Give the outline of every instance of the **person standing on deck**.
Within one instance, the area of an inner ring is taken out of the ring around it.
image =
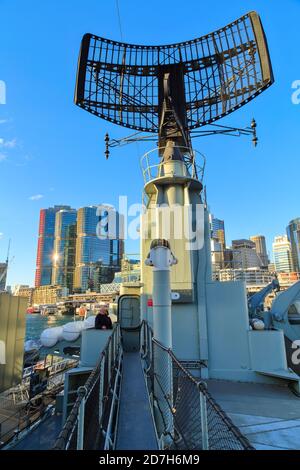
[[[96,317],[95,320],[95,329],[100,329],[104,330],[111,329],[113,328],[111,319],[109,317],[107,308],[103,307],[100,307],[99,312]]]

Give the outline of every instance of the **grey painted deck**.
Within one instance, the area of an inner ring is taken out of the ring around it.
[[[300,450],[300,398],[297,398],[286,386],[238,383],[210,380],[208,383],[208,388],[211,394],[239,428],[257,450]]]
[[[155,431],[151,413],[149,400],[139,352],[124,352],[122,381],[121,390],[121,394],[116,445],[116,450],[154,450],[158,449]]]

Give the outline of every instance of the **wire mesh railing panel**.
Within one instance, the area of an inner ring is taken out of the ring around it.
[[[171,399],[174,392],[170,389],[170,385],[173,381],[173,377],[171,377],[172,373],[172,361],[168,353],[157,345],[155,342],[153,347],[154,373],[155,381],[159,386],[160,390],[162,391],[163,395],[166,399]]]
[[[209,441],[209,448],[212,450],[254,450],[250,443],[247,439],[234,424],[225,412],[220,407],[211,396],[207,390],[204,391],[206,397],[207,407],[207,418]]]
[[[199,391],[196,386],[188,377],[181,373],[179,373],[177,377],[177,390],[176,397],[174,397],[174,416],[175,428],[177,432],[176,439],[174,443],[175,447],[180,448],[187,448],[190,450],[202,450],[202,438]]]
[[[198,380],[185,369],[175,356],[172,351],[167,349],[154,339],[152,330],[145,321],[142,326],[141,339],[141,348],[146,372],[149,394],[153,396],[158,413],[154,413],[157,430],[164,448],[184,450],[253,450],[252,446],[212,397],[209,393],[204,382]]]
[[[97,434],[98,436],[100,418],[99,413],[99,406],[97,406],[99,399],[99,393],[100,371],[99,367],[99,373],[96,381],[92,389],[87,397],[85,401],[84,418],[84,449],[97,450]],[[100,366],[101,368],[102,362]]]
[[[116,377],[115,365],[119,359],[122,352],[119,339],[119,327],[118,325],[108,340],[107,344],[101,354],[97,364],[91,373],[84,386],[78,389],[78,396],[68,417],[53,447],[54,450],[68,450],[81,449],[92,450],[101,449],[103,433],[109,416],[112,399],[112,385]]]

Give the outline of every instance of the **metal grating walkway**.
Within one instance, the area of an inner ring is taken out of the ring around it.
[[[150,407],[148,392],[146,386],[141,360],[139,352],[124,352],[123,361],[123,368],[121,390],[119,414],[117,428],[116,450],[157,450],[158,448],[156,435]]]

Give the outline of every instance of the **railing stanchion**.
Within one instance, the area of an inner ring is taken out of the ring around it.
[[[109,341],[108,350],[108,358],[107,365],[108,369],[107,373],[108,377],[108,383],[110,383],[111,377],[111,370],[112,354],[111,341]]]
[[[85,401],[86,392],[87,392],[85,387],[80,387],[78,390],[78,395],[82,397],[78,413],[78,418],[77,439],[77,450],[83,450],[84,448],[84,431],[85,411],[85,405],[86,399]]]
[[[200,406],[201,426],[202,446],[202,450],[209,450],[208,428],[207,415],[207,406],[206,397],[202,391],[200,391]]]
[[[149,350],[150,361],[150,365],[152,364],[153,356],[153,345],[151,331],[149,330],[148,334]]]
[[[115,362],[117,355],[117,335],[115,335],[114,338],[114,362]]]
[[[114,339],[112,334],[111,339],[111,347],[110,345],[111,349],[111,374],[112,372],[112,367],[114,360]]]
[[[103,405],[104,385],[104,376],[105,362],[105,358],[104,356],[101,362],[100,368],[99,387],[99,426],[100,424],[102,419],[103,409]]]

